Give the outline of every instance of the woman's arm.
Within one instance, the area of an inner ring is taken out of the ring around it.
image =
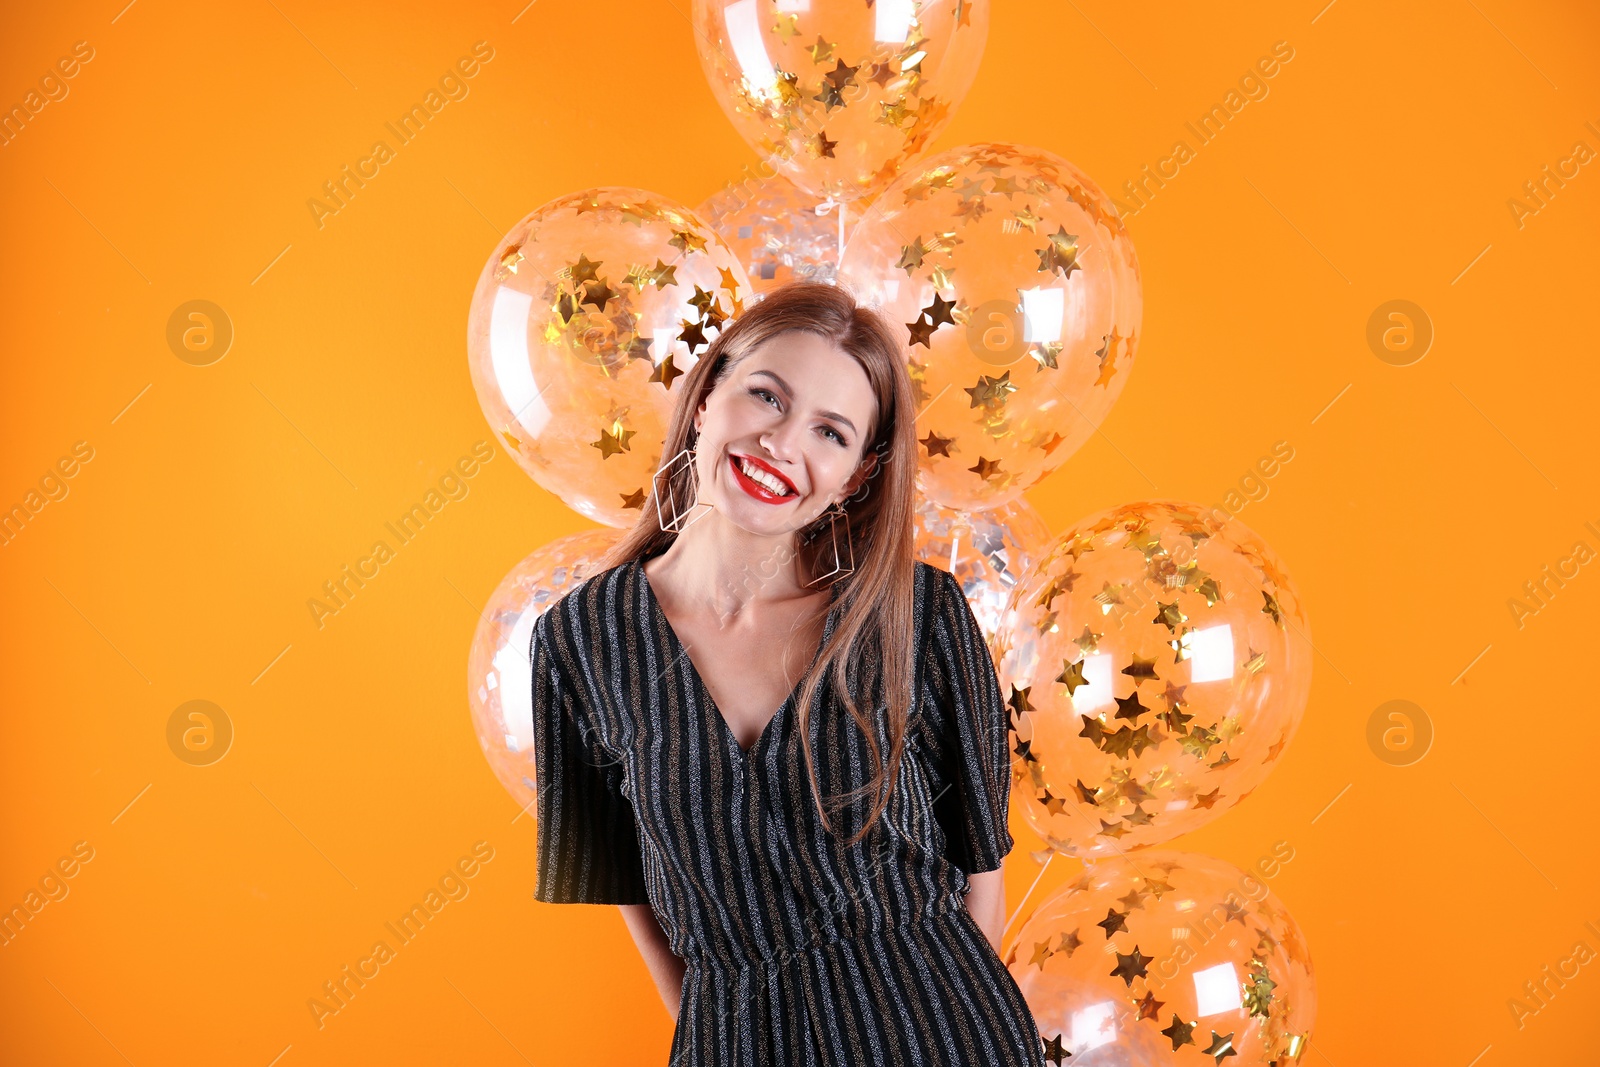
[[[683,960],[672,952],[666,935],[649,904],[619,905],[622,916],[634,939],[670,1016],[676,1022],[681,1001],[685,965]]]
[[[968,875],[969,889],[964,898],[969,912],[992,944],[997,955],[1001,954],[1001,941],[1004,933],[1005,915],[1005,890],[1003,868]]]

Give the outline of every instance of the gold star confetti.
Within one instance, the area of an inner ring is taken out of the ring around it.
[[[1190,1023],[1184,1023],[1178,1015],[1174,1012],[1171,1024],[1160,1032],[1172,1041],[1172,1051],[1178,1051],[1183,1044],[1196,1044],[1191,1036],[1196,1024]]]
[[[1058,231],[1048,237],[1050,243],[1044,248],[1037,250],[1040,263],[1039,272],[1048,273],[1054,271],[1060,271],[1064,277],[1070,279],[1071,271],[1082,268],[1076,261],[1079,250],[1077,244],[1077,235],[1067,233],[1063,226],[1058,226]]]
[[[835,140],[829,140],[826,136],[825,131],[819,131],[816,138],[811,144],[812,155],[816,158],[835,158],[833,149],[839,142]]]
[[[1132,663],[1120,672],[1134,679],[1136,685],[1145,680],[1160,681],[1159,676],[1155,672],[1156,656],[1146,659],[1136,654],[1131,655]]]
[[[1102,927],[1108,941],[1116,931],[1127,932],[1126,919],[1126,913],[1120,913],[1109,907],[1107,917],[1096,924]]]
[[[678,338],[688,345],[690,353],[693,354],[696,347],[709,344],[702,329],[702,324],[698,322],[691,323],[687,320],[679,320],[683,329]]]
[[[1178,626],[1188,621],[1188,616],[1182,612],[1176,600],[1170,604],[1163,604],[1157,599],[1158,612],[1151,623],[1167,626],[1171,632],[1176,633]]]
[[[1158,1020],[1159,1009],[1165,1003],[1155,999],[1153,993],[1147,991],[1143,998],[1138,1001],[1136,1005],[1138,1009],[1138,1019],[1147,1019]]]
[[[1119,709],[1116,714],[1115,718],[1123,718],[1137,723],[1138,716],[1151,710],[1140,701],[1137,689],[1129,697],[1114,697]]]
[[[831,57],[834,46],[819,35],[815,44],[806,49],[811,54],[814,64],[819,64]]]
[[[851,67],[846,65],[842,59],[838,59],[836,68],[824,75],[824,80],[837,90],[841,90],[855,84],[855,76],[860,67]]]
[[[846,106],[840,89],[833,85],[825,83],[820,86],[819,92],[810,99],[824,103],[825,111],[830,112],[836,107]]]
[[[631,450],[628,441],[637,431],[624,429],[619,423],[614,424],[611,431],[601,430],[601,435],[599,441],[591,442],[591,446],[600,449],[604,460],[617,453]]]
[[[1074,694],[1077,687],[1088,684],[1083,671],[1083,659],[1076,662],[1068,662],[1063,659],[1064,669],[1055,681],[1066,686],[1068,690],[1069,696]]]
[[[926,447],[929,457],[936,455],[950,456],[949,446],[955,438],[940,437],[930,429],[927,437],[921,439],[921,443]]]
[[[1000,460],[996,459],[991,460],[980,455],[977,464],[967,470],[979,475],[983,480],[989,480],[1003,476],[999,470]]]
[[[626,508],[642,510],[646,499],[646,495],[642,488],[636,488],[631,494],[620,494],[623,502],[622,506]]]
[[[1092,632],[1089,626],[1085,624],[1083,633],[1073,640],[1085,655],[1097,651],[1098,642],[1105,634]]]
[[[669,390],[675,377],[681,376],[684,372],[676,368],[673,355],[669,352],[654,369],[647,381],[659,383]]]
[[[1003,403],[1008,393],[1016,392],[1017,386],[1009,380],[1009,369],[999,377],[981,376],[976,386],[963,388],[972,398],[970,407],[977,407],[981,404],[988,404],[998,402]]]
[[[890,126],[899,130],[910,113],[902,100],[879,101],[880,114],[875,121],[879,124]]]
[[[1110,972],[1110,976],[1121,977],[1129,987],[1135,977],[1145,977],[1148,964],[1153,961],[1155,957],[1145,956],[1136,945],[1132,954],[1115,953],[1119,964]]]
[[[511,274],[517,274],[518,265],[524,257],[519,246],[513,245],[507,247],[500,257],[499,265],[501,269]]]
[[[1064,342],[1038,342],[1029,347],[1029,354],[1042,368],[1059,369],[1059,357],[1065,348]]]
[[[1270,616],[1277,625],[1282,626],[1281,610],[1278,603],[1274,598],[1271,593],[1264,590],[1262,592],[1265,602],[1262,611]]]
[[[947,301],[936,292],[933,297],[933,302],[929,307],[922,309],[922,314],[928,316],[931,323],[937,326],[944,324],[954,324],[955,320],[949,312],[956,306],[955,301]]]
[[[677,248],[686,253],[693,251],[705,252],[707,238],[691,230],[674,230],[671,237],[667,243],[671,246]]]
[[[1206,794],[1196,794],[1193,799],[1195,809],[1202,808],[1209,809],[1213,807],[1220,798],[1220,788],[1212,791]]]
[[[568,268],[572,281],[575,286],[597,278],[597,270],[603,261],[590,261],[585,254],[580,254],[579,261]]]
[[[1244,983],[1245,991],[1243,1003],[1251,1015],[1266,1018],[1270,1015],[1270,1004],[1273,998],[1273,990],[1276,984],[1269,976],[1266,963],[1255,957],[1250,962],[1250,979]]]
[[[588,283],[581,303],[595,304],[601,312],[605,311],[606,303],[619,295],[618,291],[614,290],[603,280]]]
[[[1233,1032],[1223,1037],[1212,1030],[1212,1041],[1210,1047],[1204,1050],[1205,1054],[1213,1056],[1216,1063],[1220,1064],[1225,1057],[1238,1055],[1232,1046]]]
[[[651,280],[659,290],[668,285],[676,285],[675,272],[677,266],[664,264],[658,257],[655,267],[651,270]]]
[[[896,263],[896,267],[905,269],[909,276],[914,270],[922,267],[924,257],[931,251],[923,242],[920,236],[910,245],[903,246],[901,259]]]
[[[915,322],[905,324],[909,333],[909,345],[920,344],[931,350],[931,336],[938,327],[933,323],[924,323],[920,315]]]
[[[554,310],[561,320],[563,325],[570,324],[571,320],[579,312],[579,304],[576,298],[571,294],[562,293],[558,299]]]

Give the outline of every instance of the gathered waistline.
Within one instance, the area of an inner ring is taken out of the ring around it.
[[[960,895],[952,894],[933,905],[914,911],[900,922],[890,925],[851,927],[828,937],[820,937],[801,945],[780,948],[773,954],[728,963],[711,953],[693,953],[683,956],[687,971],[708,970],[737,976],[752,971],[766,971],[778,968],[797,957],[839,945],[891,935],[956,914],[969,915],[964,899]]]

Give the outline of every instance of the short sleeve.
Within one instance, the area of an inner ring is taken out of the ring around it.
[[[553,647],[555,607],[536,619],[531,638],[532,709],[536,789],[537,854],[535,900],[553,903],[629,904],[648,903],[633,806],[621,791],[622,765],[592,742],[592,732],[580,720],[582,704],[565,680]]]
[[[947,571],[935,567],[937,574],[930,607],[929,633],[924,652],[931,660],[925,665],[930,683],[930,703],[923,708],[924,728],[932,734],[932,748],[948,785],[933,803],[935,818],[945,833],[945,857],[968,874],[998,869],[1014,843],[1007,824],[1010,792],[1009,714],[1002,697],[996,669],[979,624],[957,580]]]

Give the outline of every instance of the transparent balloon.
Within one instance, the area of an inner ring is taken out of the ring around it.
[[[1023,498],[992,510],[966,511],[945,508],[917,493],[913,518],[914,556],[951,572],[959,580],[986,639],[992,642],[1007,615],[1014,591],[1029,569],[1046,555],[1050,547],[1050,529],[1033,506]]]
[[[868,196],[849,204],[820,199],[780,175],[763,180],[752,178],[729,183],[699,206],[698,213],[713,224],[722,238],[738,255],[755,290],[761,294],[793,280],[835,282],[838,263],[850,231],[871,200]]]
[[[1069,1062],[1076,1067],[1189,1067],[1226,1062],[1239,1067],[1287,1067],[1305,1056],[1318,1006],[1312,963],[1301,929],[1265,884],[1285,860],[1271,853],[1248,873],[1210,856],[1172,851],[1147,851],[1094,863],[1060,893],[1039,906],[1009,942],[1004,960],[1030,1007],[1051,1062]]]
[[[478,624],[469,654],[468,676],[470,717],[480,746],[497,779],[521,807],[529,809],[537,797],[532,732],[532,685],[530,655],[532,628],[539,615],[594,572],[606,552],[620,539],[620,531],[599,529],[563,536],[534,551],[511,570],[491,595]]]
[[[947,508],[977,509],[1007,504],[1052,473],[1093,434],[1123,390],[1134,360],[1142,317],[1141,275],[1131,239],[1110,201],[1090,179],[1067,161],[1040,149],[995,142],[964,146],[922,161],[882,193],[851,234],[839,272],[840,283],[889,314],[903,338],[918,401],[919,487]]]
[[[1270,548],[1238,519],[1182,502],[1146,501],[1109,508],[1070,527],[1020,586],[995,643],[999,677],[1013,709],[1019,749],[1013,802],[1052,849],[1091,859],[1152,845],[1196,828],[1243,800],[1266,776],[1298,729],[1309,694],[1312,660],[1309,625],[1299,593]]]
[[[497,246],[480,274],[469,312],[468,349],[472,381],[485,417],[521,467],[541,485],[583,516],[610,526],[631,527],[642,515],[676,398],[675,383],[754,294],[738,258],[711,226],[691,210],[638,188],[604,187],[558,197],[521,220]]]
[[[913,0],[805,0],[693,0],[691,15],[701,64],[715,97],[745,141],[777,171],[817,196],[846,202],[876,193],[945,128],[974,80],[988,32],[989,0],[924,3]]]

